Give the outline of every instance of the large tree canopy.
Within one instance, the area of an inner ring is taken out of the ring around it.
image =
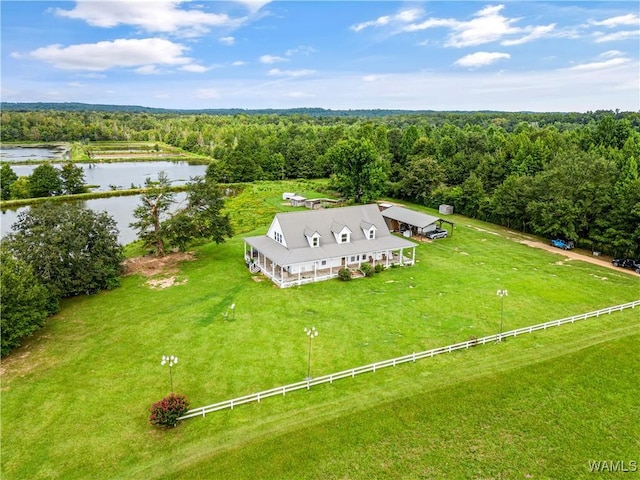
[[[170,217],[171,209],[175,202],[175,195],[170,189],[171,184],[166,172],[162,171],[158,174],[158,178],[155,182],[148,178],[144,181],[147,189],[141,197],[141,204],[134,210],[133,215],[137,220],[129,225],[138,232],[139,239],[143,241],[146,247],[152,248],[157,255],[165,256],[165,242],[168,234],[166,222]]]
[[[27,263],[14,257],[3,245],[0,249],[0,318],[1,339],[0,344],[0,356],[4,357],[14,349],[20,346],[24,338],[31,335],[44,324],[47,315],[55,310],[56,302],[51,298],[47,289],[41,283]]]
[[[197,239],[211,240],[221,244],[227,238],[233,235],[228,215],[222,215],[221,211],[224,206],[224,200],[219,188],[214,182],[205,180],[200,177],[196,177],[189,183],[188,200],[187,206],[172,216],[167,225],[168,236],[172,244],[177,246],[180,250],[184,251],[188,243]]]
[[[6,237],[4,242],[9,251],[18,259],[30,265],[36,276],[51,292],[55,297],[65,297],[96,292],[105,289],[109,289],[119,285],[123,255],[122,247],[118,242],[118,231],[114,220],[105,212],[98,213],[71,203],[55,203],[47,202],[19,214],[17,222],[11,228],[15,231]]]
[[[374,200],[384,193],[387,187],[389,169],[389,165],[377,151],[373,143],[367,139],[350,139],[340,141],[333,147],[328,150],[326,155],[334,167],[335,179],[334,177],[335,186],[345,195],[354,199],[356,203],[366,203]]]

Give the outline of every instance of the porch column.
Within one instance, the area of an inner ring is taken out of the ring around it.
[[[298,268],[298,285],[300,285],[301,279],[301,268]]]
[[[400,251],[400,265],[404,265],[403,258],[403,250],[405,249],[401,248]]]
[[[415,265],[415,252],[416,248],[414,247],[413,246],[412,253],[412,264]]]
[[[275,278],[275,264],[272,260],[272,278]]]

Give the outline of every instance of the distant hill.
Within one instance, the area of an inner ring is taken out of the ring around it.
[[[239,108],[225,109],[170,109],[128,105],[91,104],[73,102],[63,103],[22,103],[0,102],[0,109],[8,111],[65,111],[80,112],[84,111],[91,112],[122,112],[163,114],[199,114],[222,115],[236,115],[240,114],[257,115],[283,114],[288,115],[304,115],[322,117],[374,117],[405,114],[415,114],[438,113],[434,110],[370,109],[336,110],[317,108],[267,109],[243,109]],[[470,113],[502,113],[497,111],[468,112],[462,111],[448,111],[455,114]]]

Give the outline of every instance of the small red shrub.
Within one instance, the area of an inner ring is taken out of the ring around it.
[[[187,412],[189,408],[189,403],[185,395],[172,393],[170,395],[155,403],[152,406],[149,410],[151,414],[149,420],[152,425],[172,428],[176,426],[178,421],[178,418]]]

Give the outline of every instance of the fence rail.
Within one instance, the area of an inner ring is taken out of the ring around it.
[[[303,389],[309,389],[313,386],[328,383],[345,378],[353,378],[357,375],[376,371],[383,368],[391,367],[418,360],[475,346],[500,341],[505,338],[515,337],[521,334],[529,333],[553,327],[619,311],[640,306],[640,300],[635,301],[590,312],[517,329],[429,350],[413,353],[399,357],[378,362],[290,384],[205,406],[189,410],[180,420],[201,416],[224,409],[232,409],[240,405],[255,402],[277,395],[283,395],[287,393]]]

